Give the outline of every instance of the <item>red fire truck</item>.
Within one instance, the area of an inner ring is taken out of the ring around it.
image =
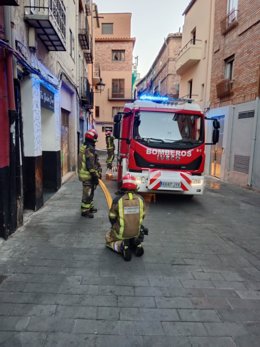
[[[165,97],[144,96],[132,103],[125,104],[124,111],[115,115],[114,120],[114,136],[118,141],[117,166],[117,179],[120,188],[122,176],[129,172],[137,178],[139,192],[166,193],[192,195],[202,195],[204,188],[205,140],[205,116],[198,105],[189,100],[171,100]],[[213,122],[212,144],[218,143],[219,135],[219,121],[212,118]]]

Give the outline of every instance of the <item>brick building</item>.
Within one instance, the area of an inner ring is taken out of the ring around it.
[[[136,89],[137,93],[148,93],[152,94],[157,93],[161,95],[167,95],[171,97],[179,97],[179,81],[180,79],[176,72],[176,59],[180,49],[181,45],[182,33],[170,33],[167,37],[146,76],[137,82]]]
[[[99,134],[98,149],[105,149],[105,130],[113,128],[113,117],[117,112],[122,110],[125,103],[132,100],[132,76],[133,54],[133,50],[135,39],[131,37],[131,13],[100,13],[100,25],[95,27],[95,61],[101,73],[102,82],[105,83],[105,89],[101,94],[95,89],[95,116],[96,128]]]
[[[259,96],[260,36],[260,4],[258,0],[222,0],[216,2],[215,10],[214,33],[211,82],[211,102],[209,116],[219,117],[221,124],[221,134],[219,144],[212,149],[211,156],[211,174],[227,181],[243,185],[247,185],[260,189],[260,154]]]

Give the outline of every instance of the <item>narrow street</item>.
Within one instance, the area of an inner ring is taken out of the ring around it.
[[[144,241],[145,255],[141,258],[133,257],[131,262],[126,262],[118,255],[105,248],[104,236],[109,227],[107,203],[99,186],[96,191],[95,200],[98,210],[93,220],[80,217],[81,184],[75,176],[70,180],[38,211],[32,214],[26,223],[6,241],[0,240],[0,346],[12,347],[93,346],[130,346],[156,346],[160,347],[179,346],[239,346],[250,347],[259,346],[260,316],[260,237],[259,233],[260,217],[260,193],[208,179],[206,193],[192,200],[171,196],[159,196],[155,202],[147,203],[147,217],[144,224],[150,229]],[[116,191],[116,182],[104,180],[112,194]]]

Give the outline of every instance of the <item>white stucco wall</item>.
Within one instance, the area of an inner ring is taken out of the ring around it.
[[[23,117],[24,148],[24,154],[28,157],[32,156],[33,157],[40,156],[42,152],[42,148],[41,133],[42,132],[41,125],[41,117],[40,94],[40,82],[39,78],[35,76],[32,76],[25,79],[21,82],[21,105]]]

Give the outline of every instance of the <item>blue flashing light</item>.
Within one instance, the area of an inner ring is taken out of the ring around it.
[[[162,96],[148,95],[144,94],[139,97],[139,100],[147,101],[162,102],[168,102],[169,100],[170,99],[166,96]]]

